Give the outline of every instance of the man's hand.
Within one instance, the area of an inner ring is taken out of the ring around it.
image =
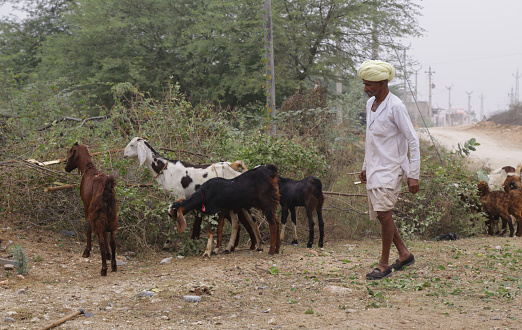
[[[359,175],[359,176],[361,183],[367,183],[366,175],[366,171],[364,170],[360,172]]]
[[[418,192],[419,190],[419,180],[417,179],[408,178],[407,181],[408,186],[409,190],[409,192],[414,194]]]

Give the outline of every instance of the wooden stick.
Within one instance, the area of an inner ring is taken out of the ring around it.
[[[51,187],[48,187],[44,188],[44,191],[48,192],[52,192],[62,190],[67,190],[75,188],[79,184],[71,184],[67,185],[63,185]],[[154,184],[148,183],[137,184],[135,183],[124,183],[125,186],[129,186],[148,187],[152,187],[153,185]]]
[[[55,327],[69,320],[70,319],[83,313],[83,311],[81,310],[79,310],[64,317],[63,317],[49,325],[43,328],[42,330],[47,330]]]
[[[49,192],[51,192],[61,190],[65,190],[74,188],[78,186],[78,184],[69,184],[71,185],[66,185],[51,187],[44,188],[44,191]]]
[[[323,194],[338,195],[338,196],[359,197],[367,197],[367,195],[365,194],[352,194],[336,192],[327,191],[323,191]]]

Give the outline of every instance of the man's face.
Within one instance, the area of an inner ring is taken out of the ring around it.
[[[370,97],[378,95],[383,85],[384,81],[378,81],[378,82],[363,80],[364,88],[364,92]]]

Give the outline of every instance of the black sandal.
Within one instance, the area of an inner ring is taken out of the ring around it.
[[[398,258],[391,266],[391,267],[394,271],[398,271],[403,269],[404,267],[412,265],[415,263],[415,259],[413,254],[410,253],[410,255],[408,258],[401,262],[400,262]]]
[[[378,268],[376,268],[371,272],[370,273],[366,274],[366,279],[369,280],[378,280],[391,276],[393,271],[392,267],[390,267],[384,271],[382,271]]]

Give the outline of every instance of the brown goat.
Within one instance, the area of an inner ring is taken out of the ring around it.
[[[505,191],[509,196],[510,204],[509,211],[512,216],[516,218],[517,224],[516,236],[518,237],[522,236],[522,185],[520,176],[515,175],[511,175],[506,178],[503,185]]]
[[[494,226],[498,221],[499,216],[502,219],[503,225],[508,224],[512,237],[514,229],[509,212],[510,202],[509,194],[503,191],[490,191],[489,184],[485,181],[478,182],[479,200],[482,211],[486,213],[488,217],[488,221],[485,222],[488,227],[488,234],[493,235],[493,230]]]
[[[82,176],[80,187],[80,193],[84,206],[84,211],[86,220],[87,236],[87,245],[83,253],[83,257],[86,258],[90,256],[91,248],[91,237],[93,231],[98,237],[102,263],[101,276],[107,276],[107,259],[111,259],[111,269],[114,273],[117,269],[116,258],[116,243],[115,234],[118,225],[117,212],[117,201],[114,188],[115,186],[115,178],[98,171],[92,162],[90,154],[85,146],[75,143],[68,152],[65,171],[70,172],[75,169],[78,168]],[[111,251],[109,253],[109,244],[107,232],[110,232],[110,247]]]

